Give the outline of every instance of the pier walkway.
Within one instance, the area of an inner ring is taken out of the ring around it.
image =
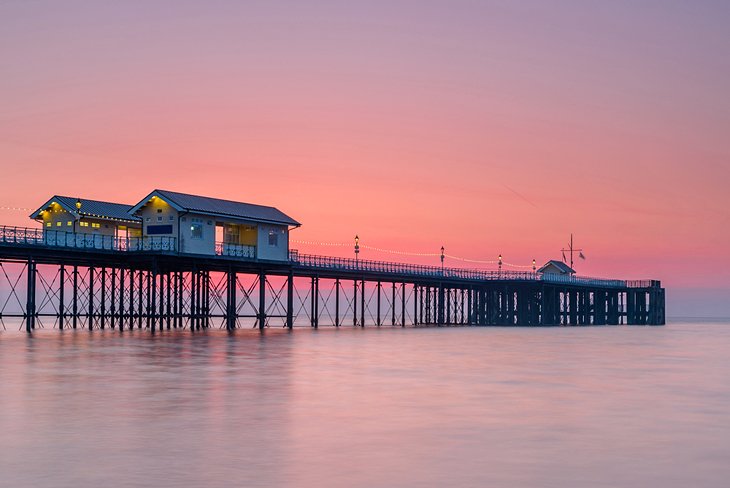
[[[664,325],[664,290],[658,280],[633,281],[515,271],[489,271],[310,255],[291,250],[287,261],[256,260],[250,246],[217,243],[214,256],[177,253],[174,237],[152,236],[123,238],[0,225],[0,325],[4,318],[21,318],[28,333],[39,327],[102,329],[106,327],[158,329],[216,327],[235,328],[250,325],[254,327],[334,326],[479,325],[521,325],[534,326],[623,324]]]

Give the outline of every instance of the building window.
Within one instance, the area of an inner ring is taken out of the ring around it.
[[[100,224],[98,223],[92,223],[92,228],[98,229],[100,228]]]
[[[58,221],[56,224],[57,228],[58,227],[62,226],[62,222]]]
[[[151,218],[150,217],[146,217],[146,222],[150,222],[151,220]]]
[[[157,219],[158,222],[162,222],[163,221],[163,217],[162,216],[158,216]]]
[[[147,235],[170,234],[173,232],[172,225],[148,225],[146,231],[147,229]]]
[[[52,223],[51,222],[47,222],[46,225],[46,227],[51,227],[52,225]]]
[[[78,224],[82,227],[88,227],[90,223],[82,221]]]
[[[72,227],[72,221],[68,221],[67,220],[66,225],[70,227],[71,225]]]
[[[157,209],[157,213],[162,213],[162,209]]]
[[[268,236],[268,242],[270,246],[278,246],[278,234],[275,230],[270,230]]]
[[[174,216],[172,215],[169,216],[169,221],[173,221],[174,220]]]
[[[194,223],[192,224],[191,225],[191,238],[194,239],[202,239],[203,237],[203,228],[202,224],[198,223]]]

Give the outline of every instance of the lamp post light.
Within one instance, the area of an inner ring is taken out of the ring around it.
[[[444,270],[444,266],[445,250],[444,246],[441,246],[441,255],[440,253],[441,269],[443,275]]]
[[[536,261],[534,258],[532,261],[532,266],[533,274],[536,270]]]
[[[502,264],[502,256],[503,255],[499,254],[498,259],[498,264],[499,276],[501,276]]]
[[[357,267],[358,260],[358,256],[360,251],[359,244],[359,237],[357,234],[355,237],[355,244],[354,249],[356,265]]]
[[[73,236],[74,242],[74,246],[76,243],[76,234],[77,230],[76,227],[76,223],[78,220],[79,222],[81,217],[80,210],[82,206],[82,203],[79,197],[77,200],[75,204],[77,212],[77,216],[74,220],[74,224],[73,228],[74,238]]]

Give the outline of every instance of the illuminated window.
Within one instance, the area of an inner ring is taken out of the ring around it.
[[[88,227],[90,223],[82,221],[78,224],[82,227]]]
[[[52,223],[51,222],[47,222],[46,225],[46,227],[51,227],[52,225]]]
[[[92,223],[92,228],[96,228],[96,229],[100,228],[100,224],[98,223]]]
[[[194,223],[192,224],[191,225],[191,238],[194,239],[202,239],[203,237],[203,228],[202,224],[198,223]]]
[[[62,226],[62,222],[60,221],[59,220],[56,224],[57,228],[58,227]]]
[[[278,246],[278,233],[274,230],[270,230],[268,236],[268,242],[270,246]]]
[[[72,221],[68,221],[67,220],[66,225],[70,227],[71,225],[72,227]]]

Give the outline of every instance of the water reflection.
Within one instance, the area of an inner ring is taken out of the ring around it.
[[[730,471],[725,461],[730,454],[730,359],[730,327],[717,324],[671,324],[664,328],[632,327],[524,329],[484,328],[265,330],[215,331],[167,331],[153,335],[145,331],[43,331],[31,337],[10,333],[0,334],[0,472],[4,486],[363,486],[722,486]]]

